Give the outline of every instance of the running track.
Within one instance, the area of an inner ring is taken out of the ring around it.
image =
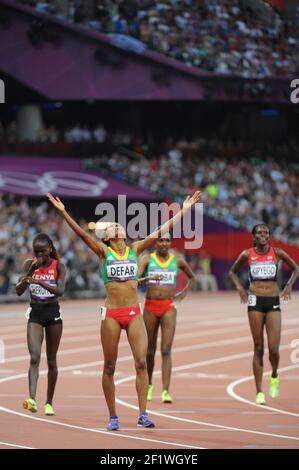
[[[254,404],[255,390],[251,374],[252,346],[245,306],[241,306],[236,293],[191,293],[179,307],[178,323],[173,350],[173,371],[171,391],[174,398],[173,404],[161,404],[160,352],[157,350],[156,371],[154,382],[154,398],[148,407],[157,428],[145,430],[136,427],[137,414],[134,367],[125,333],[122,333],[116,375],[118,410],[121,426],[120,432],[110,433],[106,431],[107,413],[100,378],[103,363],[99,335],[99,306],[102,301],[62,301],[64,317],[64,330],[58,358],[60,370],[54,405],[56,412],[56,417],[44,417],[42,405],[45,399],[46,371],[45,354],[42,358],[37,400],[40,406],[38,414],[33,415],[22,409],[22,400],[28,396],[27,383],[28,355],[26,344],[25,304],[0,305],[0,339],[5,346],[5,362],[0,365],[0,448],[49,448],[158,449],[299,448],[299,354],[292,345],[292,341],[299,343],[298,295],[294,294],[291,302],[283,308],[283,324],[280,371],[281,383],[281,397],[275,400],[268,398],[267,406],[259,407]],[[266,373],[270,370],[266,353],[265,359]],[[267,375],[265,381],[265,391],[267,396]]]

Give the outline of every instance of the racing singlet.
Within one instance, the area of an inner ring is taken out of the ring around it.
[[[276,281],[277,275],[277,267],[278,261],[273,247],[270,247],[267,253],[261,255],[256,252],[254,248],[249,249],[248,265],[249,263],[249,277],[250,281]]]
[[[146,282],[151,285],[155,284],[172,286],[176,286],[177,276],[178,272],[178,268],[176,256],[174,254],[170,254],[167,261],[161,261],[156,255],[156,253],[152,253],[150,256],[147,269],[147,276],[161,275],[163,276],[162,280],[151,280]]]
[[[114,281],[119,282],[134,280],[138,281],[138,265],[137,258],[136,254],[133,249],[127,246],[126,250],[124,255],[119,255],[109,246],[108,249],[105,261],[101,269],[101,274],[104,284]]]
[[[35,270],[32,276],[32,278],[45,283],[51,286],[56,287],[57,285],[57,281],[59,276],[57,266],[59,261],[55,259],[51,259],[51,263],[48,267],[44,268],[41,267]],[[56,296],[45,289],[41,286],[37,284],[30,284],[29,288],[30,294],[32,300],[40,300],[44,301],[48,299],[52,299]]]

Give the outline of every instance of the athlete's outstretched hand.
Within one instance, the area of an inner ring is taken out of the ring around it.
[[[65,206],[64,205],[60,199],[59,197],[54,197],[51,193],[47,193],[47,196],[49,200],[58,211],[63,212],[65,210]]]
[[[200,200],[201,191],[197,190],[199,191],[195,191],[195,192],[191,197],[189,196],[188,195],[183,203],[183,208],[187,209],[191,207]]]

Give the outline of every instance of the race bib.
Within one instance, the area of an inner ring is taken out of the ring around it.
[[[30,319],[30,315],[32,308],[30,307],[26,310],[25,315],[25,317],[28,321]]]
[[[150,280],[149,283],[150,284],[171,285],[175,285],[176,283],[176,275],[177,274],[172,271],[164,269],[157,269],[153,270],[149,270],[148,274],[150,275],[148,276],[162,276],[162,280]]]
[[[107,266],[107,277],[110,279],[114,279],[112,278],[119,279],[128,280],[135,279],[137,275],[137,267],[136,263],[124,262],[120,264],[118,264],[114,263]]]
[[[277,268],[275,264],[268,264],[256,263],[258,264],[253,264],[250,266],[250,270],[251,276],[253,280],[260,280],[275,279],[276,276],[276,272]]]
[[[107,308],[105,306],[101,306],[100,309],[100,316],[101,320],[105,320],[106,316],[106,314]]]
[[[250,294],[248,296],[248,306],[253,307],[255,307],[257,302],[257,298],[256,295]]]
[[[45,299],[50,298],[56,296],[45,289],[41,286],[37,284],[31,284],[30,287],[30,292],[33,298],[34,297],[40,299]]]

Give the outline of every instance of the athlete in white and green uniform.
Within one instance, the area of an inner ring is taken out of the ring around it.
[[[166,234],[157,241],[154,253],[145,255],[139,262],[139,277],[145,271],[150,276],[160,276],[163,278],[158,281],[151,280],[147,282],[147,288],[146,299],[144,307],[144,319],[148,335],[148,341],[147,364],[149,376],[148,400],[152,399],[153,390],[152,379],[159,326],[161,326],[162,379],[163,387],[161,398],[162,403],[172,403],[172,398],[169,392],[171,373],[171,351],[176,325],[176,309],[174,301],[182,300],[185,296],[191,284],[194,275],[191,269],[184,259],[174,253],[170,253],[171,239],[170,233]],[[185,287],[181,292],[176,294],[176,290],[177,276],[180,269],[187,275],[188,281]]]
[[[126,231],[121,225],[113,223],[107,225],[102,241],[97,240],[79,226],[66,210],[61,200],[48,194],[49,200],[60,213],[71,228],[98,257],[100,266],[103,271],[107,296],[103,310],[101,326],[101,344],[103,349],[104,361],[102,384],[109,413],[108,431],[116,431],[120,428],[116,412],[114,375],[118,353],[118,347],[122,328],[125,328],[135,364],[136,374],[136,387],[138,398],[139,415],[137,425],[146,428],[155,426],[150,419],[146,410],[148,379],[146,363],[147,341],[147,336],[143,318],[139,311],[137,291],[138,284],[135,265],[136,261],[133,254],[138,257],[144,251],[153,247],[158,237],[172,229],[200,198],[200,191],[196,191],[192,197],[187,197],[183,204],[183,208],[171,219],[144,239],[133,242],[129,248],[126,242]]]

